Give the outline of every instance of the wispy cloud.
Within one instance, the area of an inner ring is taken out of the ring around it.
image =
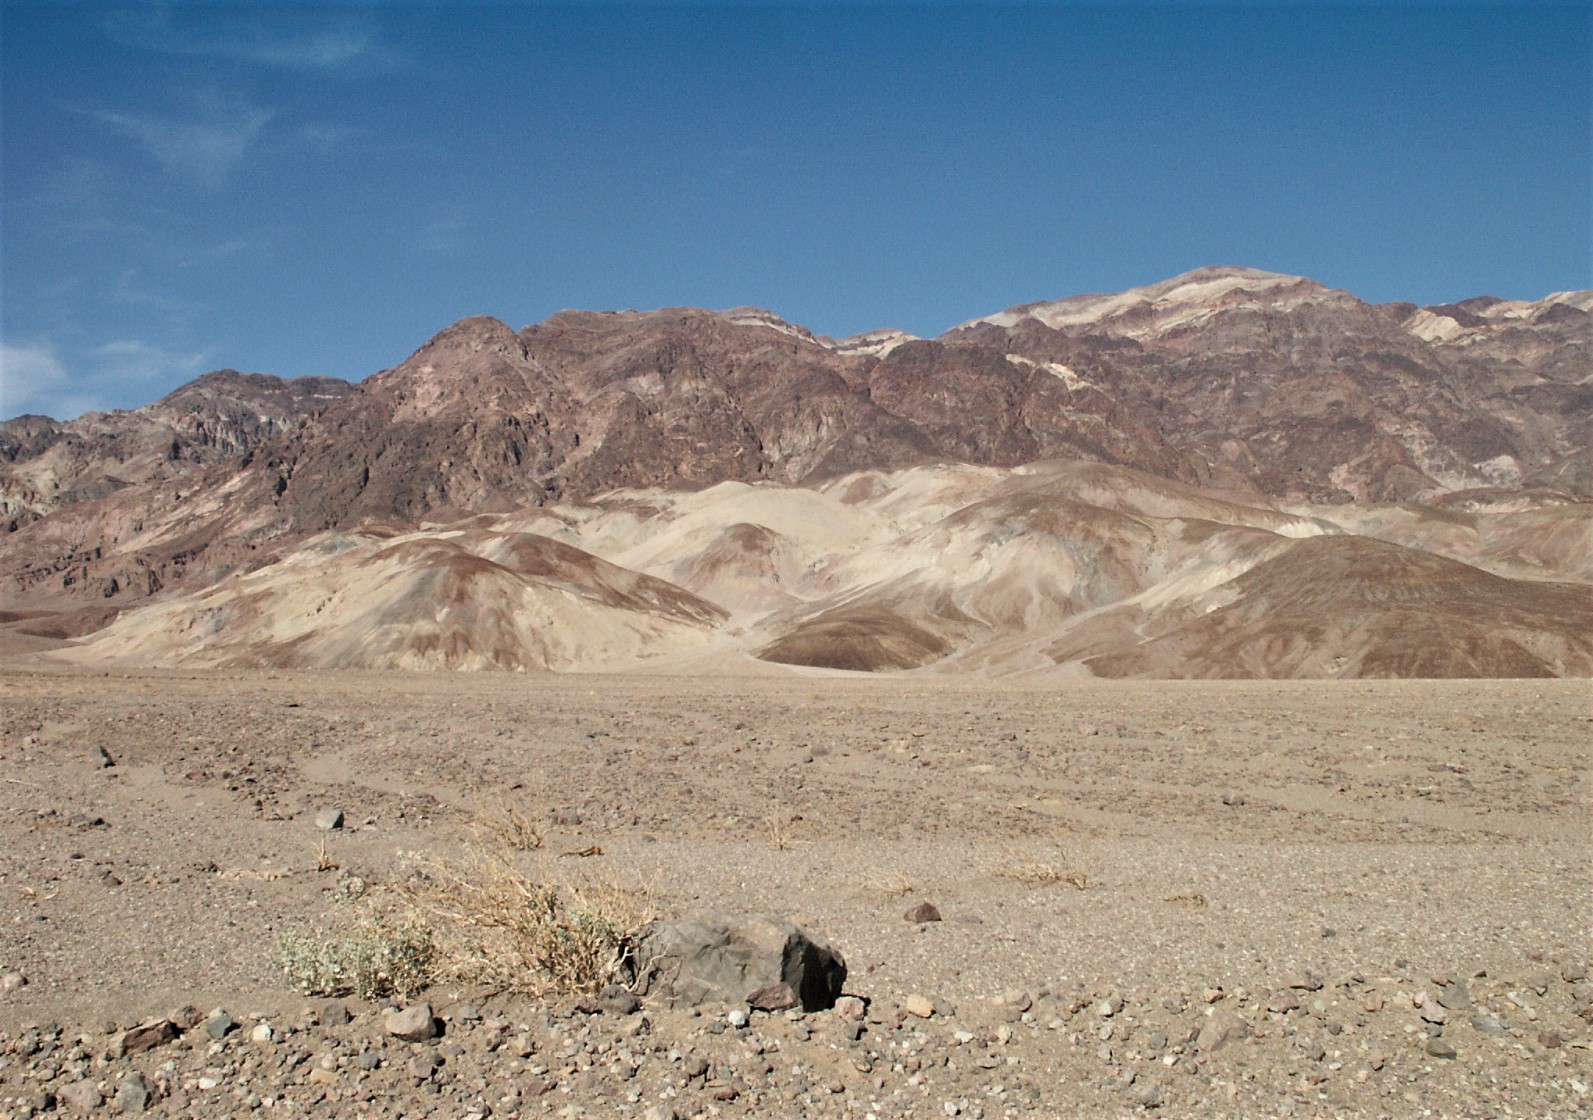
[[[64,357],[51,339],[35,340],[22,344],[0,343],[0,419],[35,412],[67,420],[89,411],[144,403],[197,375],[207,367],[208,353],[175,350],[135,339],[116,340]]]
[[[75,416],[91,405],[84,403],[81,408],[74,402],[67,370],[51,343],[46,341],[23,345],[0,343],[0,418],[9,418],[32,412],[58,416],[61,407],[76,408]]]
[[[239,96],[207,92],[194,95],[189,113],[177,117],[127,111],[87,110],[79,111],[119,131],[144,147],[168,172],[212,189],[223,185],[261,131],[275,116],[274,110],[251,104]]]
[[[320,13],[285,5],[279,9],[246,13],[214,7],[180,10],[164,3],[135,11],[114,12],[101,24],[107,37],[125,46],[167,54],[219,58],[289,69],[327,71],[350,68],[383,70],[398,64],[398,56],[382,41],[369,21],[355,13]]]
[[[111,341],[87,352],[97,362],[96,379],[109,381],[120,387],[161,386],[191,379],[202,371],[209,356],[207,352],[180,352],[134,339]]]

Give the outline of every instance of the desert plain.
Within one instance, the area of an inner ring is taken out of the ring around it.
[[[742,662],[737,670],[566,674],[140,670],[62,665],[21,649],[0,671],[0,1118],[143,1111],[162,1116],[1014,1117],[1067,1116],[1575,1117],[1593,1115],[1593,981],[1588,980],[1593,883],[1588,787],[1593,712],[1587,680],[1128,681],[866,675]],[[709,910],[779,915],[825,939],[846,958],[852,1013],[607,1005],[442,977],[408,999],[307,996],[286,984],[279,959],[285,936],[342,936],[420,860],[455,858],[480,841],[484,821],[531,821],[541,846],[508,852],[532,875],[620,884],[660,918]],[[425,999],[444,1028],[438,1039],[409,1043],[387,1033],[386,1008]],[[144,1050],[124,1032],[155,1020],[175,1024]],[[908,920],[926,902],[939,921]]]

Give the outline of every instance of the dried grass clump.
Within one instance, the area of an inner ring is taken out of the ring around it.
[[[546,837],[543,829],[536,824],[535,816],[506,800],[496,811],[486,810],[477,813],[474,825],[478,842],[484,847],[498,846],[511,851],[523,852],[543,849]]]
[[[1065,884],[1079,890],[1087,889],[1089,875],[1081,854],[1068,842],[1065,834],[1059,834],[1048,850],[1039,856],[1032,851],[1013,847],[1007,849],[1007,861],[997,866],[993,872],[998,877],[1032,885]]]
[[[521,869],[509,852],[477,843],[462,862],[422,860],[404,893],[416,908],[430,916],[443,938],[442,960],[450,977],[532,995],[589,993],[621,978],[630,937],[652,918],[651,892],[600,873],[555,873],[545,860],[536,877]]]

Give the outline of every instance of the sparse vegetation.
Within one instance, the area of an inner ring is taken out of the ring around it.
[[[521,852],[540,850],[545,842],[545,832],[536,822],[535,815],[506,800],[497,810],[478,812],[475,822],[478,840],[484,845],[495,844],[512,851]]]
[[[1086,890],[1090,876],[1079,851],[1068,843],[1064,835],[1059,835],[1051,849],[1038,857],[1033,851],[1012,847],[1007,849],[1007,860],[993,870],[998,877],[1033,885],[1064,884],[1079,890]]]
[[[538,875],[528,874],[504,847],[473,844],[463,862],[427,860],[418,863],[413,878],[403,890],[410,904],[433,920],[442,948],[439,974],[535,995],[593,992],[619,977],[631,935],[653,917],[649,889],[625,884],[603,873],[556,873],[545,860]]]
[[[278,943],[278,960],[287,984],[308,995],[329,996],[352,994],[364,1000],[392,995],[405,999],[424,989],[431,981],[436,960],[436,943],[430,930],[417,920],[395,923],[375,918],[346,938],[330,938],[314,933],[291,933],[283,936]]]

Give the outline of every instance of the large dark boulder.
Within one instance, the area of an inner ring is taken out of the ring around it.
[[[709,1002],[742,1003],[762,989],[787,984],[800,1007],[807,1011],[828,1010],[842,993],[847,971],[843,957],[824,941],[784,919],[761,915],[707,913],[676,921],[651,923],[638,937],[635,956],[635,992],[670,1007],[693,1006]]]

